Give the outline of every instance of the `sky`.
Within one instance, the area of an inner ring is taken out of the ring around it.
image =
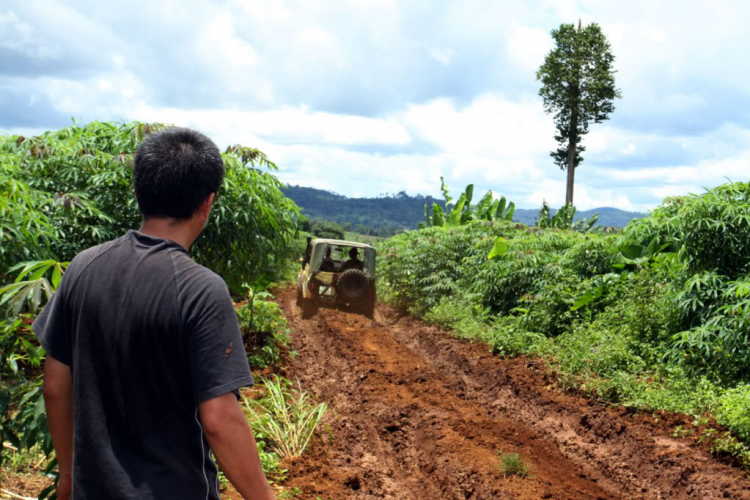
[[[544,112],[535,73],[553,46],[550,31],[563,23],[599,23],[615,53],[616,83],[622,94],[609,121],[592,125],[585,140],[584,162],[576,170],[575,203],[582,210],[606,206],[639,211],[654,209],[665,197],[697,193],[730,180],[747,182],[750,168],[750,66],[745,52],[750,45],[750,2],[673,0],[405,1],[380,0],[256,1],[133,0],[126,2],[35,0],[0,1],[0,133],[31,135],[69,125],[72,116],[84,123],[93,120],[163,122],[198,129],[213,138],[222,149],[233,143],[260,148],[279,166],[278,177],[284,182],[330,190],[355,198],[399,193],[440,196],[440,176],[456,194],[471,182],[480,195],[489,189],[525,208],[538,208],[544,200],[556,207],[565,203],[565,173],[553,164],[548,152],[556,148],[553,118]]]

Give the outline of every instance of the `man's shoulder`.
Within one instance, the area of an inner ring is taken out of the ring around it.
[[[182,292],[192,291],[196,292],[209,289],[226,289],[227,286],[224,280],[218,274],[204,266],[194,261],[190,256],[183,252],[170,252],[171,257],[178,289]]]
[[[72,259],[65,274],[78,275],[90,264],[106,253],[120,245],[128,235],[124,235],[116,239],[105,242],[94,246],[80,252]]]

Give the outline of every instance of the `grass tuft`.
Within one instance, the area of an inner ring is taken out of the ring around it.
[[[274,452],[278,454],[281,458],[298,457],[307,449],[312,442],[315,430],[320,423],[327,409],[327,405],[323,403],[315,404],[311,396],[302,390],[298,383],[297,389],[293,389],[291,382],[275,375],[272,379],[262,381],[268,394],[261,399],[256,401],[243,396],[243,407],[254,432],[265,440]]]
[[[506,477],[514,475],[523,478],[528,477],[529,469],[529,465],[522,460],[519,454],[515,453],[506,453],[500,452],[500,472]]]

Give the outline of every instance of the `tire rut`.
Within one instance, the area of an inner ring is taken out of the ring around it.
[[[382,322],[335,310],[322,309],[312,318],[304,321],[293,303],[293,294],[282,293],[279,298],[294,331],[292,346],[299,354],[288,366],[288,377],[299,379],[304,387],[329,404],[332,412],[328,419],[333,438],[329,446],[315,448],[311,456],[290,463],[290,486],[301,487],[304,498],[399,499],[524,499],[528,498],[573,499],[611,499],[624,498],[601,477],[568,460],[530,425],[497,413],[490,402],[472,396],[472,384],[457,366],[439,366],[399,336],[403,330],[390,328]],[[523,459],[531,464],[531,476],[525,479],[502,476],[497,453],[501,451],[520,453]]]
[[[660,499],[750,499],[750,481],[742,472],[717,460],[694,443],[672,437],[667,421],[661,425],[645,413],[630,413],[625,409],[599,406],[583,398],[560,393],[554,389],[542,373],[544,367],[540,361],[523,358],[503,361],[488,353],[486,349],[461,342],[412,318],[408,318],[391,326],[390,334],[440,371],[460,367],[460,379],[452,384],[453,389],[471,401],[490,402],[491,414],[498,418],[509,418],[529,424],[548,442],[554,445],[567,460],[581,465],[589,476],[598,478],[599,483],[611,491],[619,491],[625,498]],[[665,420],[673,419],[683,425],[688,417],[664,413]]]
[[[326,421],[331,431],[328,444],[314,447],[312,453],[288,463],[290,487],[300,487],[303,499],[321,499],[559,499],[728,499],[750,500],[750,482],[741,471],[719,462],[693,441],[671,437],[674,425],[683,424],[687,417],[663,413],[661,422],[646,414],[599,406],[584,398],[555,390],[541,361],[523,358],[503,360],[491,355],[484,346],[464,342],[408,316],[401,316],[379,304],[374,320],[332,309],[321,309],[312,318],[304,319],[294,303],[294,291],[286,290],[277,296],[293,331],[291,346],[299,355],[288,362],[287,375],[331,406]],[[530,466],[530,476],[526,479],[500,474],[499,451],[518,453]]]

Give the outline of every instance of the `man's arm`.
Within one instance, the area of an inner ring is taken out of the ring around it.
[[[71,491],[73,456],[73,387],[70,367],[54,359],[48,354],[45,361],[44,372],[44,385],[43,392],[48,423],[58,462],[59,473],[58,500],[69,500]]]
[[[261,468],[260,459],[253,433],[234,394],[230,393],[200,403],[198,407],[200,417],[207,440],[221,468],[229,480],[245,500],[275,500],[274,495]]]

